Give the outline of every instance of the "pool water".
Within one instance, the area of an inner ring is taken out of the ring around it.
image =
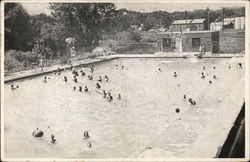
[[[59,158],[110,158],[145,157],[151,149],[157,157],[190,157],[186,152],[198,151],[195,145],[203,135],[204,128],[223,130],[228,124],[227,116],[230,116],[230,109],[238,112],[244,97],[244,71],[238,68],[237,63],[224,58],[194,59],[159,58],[119,58],[95,65],[94,80],[88,80],[86,76],[77,76],[78,83],[73,82],[72,72],[68,70],[63,72],[59,75],[53,74],[45,75],[49,78],[45,84],[42,76],[13,82],[14,85],[19,85],[19,89],[13,90],[9,86],[13,83],[5,84],[4,91],[4,118],[4,152],[6,158],[38,158],[42,157]],[[115,99],[110,103],[100,94],[103,89],[110,92]],[[100,82],[101,89],[96,89],[97,78],[108,74],[109,82]],[[43,138],[33,138],[32,133],[37,127],[44,132]],[[187,101],[182,100],[184,95],[196,101],[196,105],[192,105]],[[88,86],[89,92],[79,92],[78,86]],[[55,145],[49,143],[51,133],[55,135],[56,143]],[[90,139],[83,139],[83,131],[89,131]],[[89,68],[77,68],[78,72],[82,69],[89,76]],[[197,156],[202,157],[209,156],[205,151]],[[201,72],[205,72],[206,78],[201,80]],[[64,76],[68,77],[68,82],[63,81]],[[91,142],[91,147],[87,147],[87,142]],[[120,92],[121,100],[116,99]],[[179,113],[175,113],[177,108],[181,109]],[[223,106],[227,107],[228,111],[224,111]],[[204,147],[210,148],[209,142]],[[217,75],[217,79],[213,79],[213,75]],[[177,71],[177,77],[172,76]],[[220,141],[226,140],[218,137]],[[210,79],[213,84],[208,84]],[[217,111],[221,108],[223,112]],[[77,89],[73,90],[74,85]],[[202,70],[204,65],[206,69]]]

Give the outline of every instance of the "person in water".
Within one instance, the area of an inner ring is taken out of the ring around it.
[[[84,131],[84,135],[83,133],[84,139],[86,139],[90,138],[88,131]]]
[[[73,80],[76,84],[78,82],[76,77],[75,76]]]
[[[15,90],[15,88],[13,84],[11,86],[11,90]]]
[[[66,82],[67,82],[67,77],[65,75],[63,81]]]
[[[238,63],[239,68],[242,69],[242,63]]]
[[[99,76],[98,81],[101,82],[102,82],[102,80],[101,76]]]
[[[56,144],[56,140],[54,135],[52,133],[51,136],[50,143],[52,144]]]
[[[216,79],[216,75],[213,75],[213,78]]]
[[[121,94],[118,94],[117,99],[120,100],[121,98]]]
[[[210,86],[212,83],[211,79],[209,82]]]
[[[159,69],[157,70],[161,72],[161,68],[157,68]]]
[[[43,82],[46,83],[47,83],[47,77],[45,75]]]
[[[107,92],[106,94],[105,90],[103,90],[103,98],[106,98]]]
[[[79,86],[79,91],[82,92],[82,86]]]
[[[177,77],[177,73],[175,71],[173,75],[175,77]]]
[[[84,92],[88,92],[88,88],[89,87],[85,86]]]
[[[96,83],[96,88],[100,89],[101,87],[99,83]]]
[[[74,85],[73,90],[76,90],[76,87]]]
[[[214,69],[216,69],[215,65],[213,68]]]
[[[109,80],[108,76],[106,75],[105,74],[104,79],[107,83]]]
[[[110,103],[113,99],[113,98],[110,92],[109,91],[107,98],[107,99]]]

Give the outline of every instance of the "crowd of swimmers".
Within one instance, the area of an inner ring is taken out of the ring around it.
[[[73,81],[74,83],[78,83],[78,76],[84,76],[87,74],[82,70],[80,70],[79,74],[78,71],[72,66],[70,67],[72,72],[73,77]],[[102,89],[101,84],[103,82],[109,82],[109,78],[108,75],[107,75],[102,76],[104,77],[100,76],[97,78],[96,89]],[[108,92],[107,93],[104,89],[101,94],[103,95],[103,98],[107,99],[108,103],[109,102],[113,101],[113,97],[110,91]],[[74,91],[78,89],[80,93],[81,92],[89,92],[88,86],[84,86],[84,89],[83,86],[73,86],[73,89]],[[94,66],[90,64],[89,69],[90,74],[88,75],[87,76],[88,80],[93,80]],[[61,69],[59,68],[53,73],[59,75],[60,75],[60,73]],[[51,79],[44,75],[43,82],[47,83],[48,78],[49,79]],[[67,76],[64,76],[63,79],[64,82],[68,82],[68,80]],[[117,99],[120,100],[121,98],[121,93],[117,94]],[[85,69],[87,66],[82,67]],[[122,70],[124,67],[125,66],[122,66]],[[116,67],[118,66],[117,64]]]

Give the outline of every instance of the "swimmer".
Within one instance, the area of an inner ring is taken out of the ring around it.
[[[94,68],[92,64],[90,67],[91,74],[92,73],[94,72]]]
[[[50,143],[53,144],[57,143],[56,142],[55,136],[52,134],[51,135]]]
[[[117,99],[120,100],[121,98],[121,94],[118,94]]]
[[[209,81],[210,86],[212,83],[212,81]]]
[[[213,75],[213,78],[216,79],[216,75]]]
[[[107,83],[109,80],[108,76],[106,75],[105,74],[104,79]]]
[[[58,72],[58,75],[60,75],[60,72]]]
[[[76,87],[74,85],[73,90],[76,90]]]
[[[84,91],[84,92],[88,92],[88,89],[86,85]]]
[[[205,75],[202,75],[201,78],[204,79],[205,77]]]
[[[11,86],[11,90],[15,90],[13,83]]]
[[[180,111],[180,109],[178,108],[176,108],[176,113],[179,113]]]
[[[19,88],[18,84],[16,87],[17,88]]]
[[[124,69],[124,66],[122,66],[122,69]]]
[[[67,82],[67,77],[65,75],[63,81],[66,82]]]
[[[173,75],[175,77],[177,77],[177,73],[175,71]]]
[[[213,68],[214,69],[216,69],[215,65]]]
[[[102,79],[100,75],[98,81],[101,82],[102,82]]]
[[[93,76],[89,75],[88,74],[88,78],[89,80],[93,80]]]
[[[238,63],[239,68],[242,69],[242,63]]]
[[[161,68],[159,68],[158,69],[161,73]]]
[[[45,75],[43,82],[46,83],[47,81],[47,77]]]
[[[113,100],[113,96],[112,98],[110,91],[108,94],[107,100],[109,101],[107,102],[111,102]]]
[[[79,91],[82,92],[82,86],[79,86]]]
[[[100,89],[101,87],[99,83],[96,83],[96,88]]]
[[[103,90],[103,98],[106,98],[107,92],[106,94],[105,90]]]
[[[93,147],[92,146],[92,145],[89,141],[87,144],[88,149],[89,148]]]
[[[75,76],[73,80],[76,84],[78,82],[76,77]]]
[[[90,138],[88,131],[84,131],[84,135],[83,133],[84,139],[86,139]]]

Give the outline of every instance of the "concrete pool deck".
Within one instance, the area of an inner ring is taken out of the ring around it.
[[[183,56],[187,56],[187,58],[189,58],[193,57],[193,53],[164,53],[160,54],[156,54],[158,55],[152,54],[122,54],[103,56],[99,57],[90,59],[87,59],[75,61],[73,63],[74,66],[86,65],[114,59],[119,58],[183,58]],[[67,69],[70,67],[67,65],[62,65],[58,64],[60,65],[48,66],[50,67],[44,67],[42,71],[41,68],[40,68],[12,73],[6,76],[4,76],[4,83],[6,83],[35,76],[41,75],[53,72],[59,68],[62,70]],[[242,55],[236,54],[207,54],[202,58],[227,58],[238,57],[242,57]]]

